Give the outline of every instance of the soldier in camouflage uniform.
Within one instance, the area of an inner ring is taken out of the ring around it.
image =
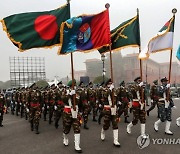
[[[73,107],[73,95],[75,95],[75,90],[71,90],[67,89],[62,92],[62,102],[63,100],[65,107],[64,105],[63,118],[63,143],[66,147],[67,146],[69,145],[69,141],[67,135],[70,131],[72,125],[73,127],[74,133],[75,151],[79,153],[83,152],[82,151],[80,147],[80,125],[81,127],[80,120],[80,116],[78,112],[78,105],[76,101],[76,103],[75,110]],[[70,84],[67,85],[71,86]]]
[[[89,88],[87,90],[88,100],[91,107],[91,109],[93,113],[93,121],[97,122],[96,118],[97,114],[97,104],[98,106],[97,102],[98,102],[96,99],[96,91],[93,87],[93,85],[91,81],[89,84]]]
[[[135,85],[132,86],[130,90],[132,97],[132,102],[133,100],[132,104],[133,116],[133,121],[129,124],[127,126],[127,133],[130,134],[131,132],[131,130],[132,126],[136,125],[138,122],[139,119],[141,123],[141,135],[144,139],[145,138],[147,137],[145,133],[145,125],[146,119],[145,104],[142,100],[142,89],[143,91],[143,95],[144,97],[144,93],[143,82],[142,82],[140,77],[138,77],[134,79]]]
[[[51,84],[51,89],[49,91],[49,100],[48,107],[47,107],[49,110],[49,124],[51,124],[53,122],[52,119],[54,112],[54,107],[56,98],[56,94],[55,91],[56,87],[54,83],[52,86]]]
[[[116,92],[117,94],[117,102],[118,100],[117,104],[118,108],[118,112],[119,118],[124,112],[124,118],[125,118],[124,122],[127,123],[129,123],[128,119],[127,121],[128,115],[128,107],[130,100],[130,95],[127,88],[125,87],[125,83],[123,80],[120,84],[120,86],[117,90]]]
[[[101,131],[101,140],[104,141],[105,139],[105,131],[109,129],[110,125],[110,122],[112,122],[113,134],[114,142],[114,146],[119,147],[120,147],[120,143],[118,141],[118,118],[115,100],[115,98],[113,98],[114,86],[111,80],[112,79],[109,79],[106,84],[107,88],[103,91],[104,102],[104,106],[103,110],[104,114],[104,122],[103,127]]]
[[[157,104],[157,108],[158,106],[158,97],[157,92],[158,84],[158,80],[154,80],[153,82],[153,86],[151,88],[150,93],[151,103],[151,107],[146,111],[148,116],[149,116],[149,112],[154,109]],[[158,119],[159,117],[159,112],[158,114]]]
[[[82,115],[84,123],[84,129],[89,129],[89,127],[87,126],[89,111],[90,113],[90,105],[88,101],[88,97],[87,90],[84,85],[82,81],[79,85],[80,86],[77,91],[78,95],[80,96],[79,100],[80,106],[81,104],[80,110],[82,113]]]
[[[160,119],[155,122],[154,125],[154,129],[157,133],[159,125],[161,122],[165,122],[166,120],[165,133],[165,134],[169,135],[173,135],[173,134],[170,130],[171,120],[172,122],[171,115],[172,113],[171,109],[172,111],[171,107],[176,108],[174,105],[174,104],[170,96],[168,89],[170,88],[170,84],[167,84],[168,79],[165,77],[161,79],[162,85],[160,86],[158,86],[157,95],[158,93],[158,106],[159,106],[158,110],[160,118]],[[169,98],[168,96],[169,94]]]
[[[28,102],[30,110],[29,113],[29,119],[31,126],[31,131],[33,131],[34,130],[34,126],[35,126],[35,133],[38,134],[39,134],[39,123],[41,112],[41,94],[39,90],[37,89],[36,84],[34,84],[30,87],[29,96],[29,101],[28,99],[29,103]]]
[[[4,111],[5,99],[4,95],[1,91],[0,96],[0,127],[3,127],[3,123],[2,125]]]
[[[43,113],[43,118],[45,122],[46,120],[47,113],[49,106],[48,108],[49,102],[49,88],[47,85],[42,92],[42,107],[43,105],[42,109]]]
[[[64,104],[62,100],[62,92],[64,91],[64,87],[63,86],[62,81],[57,84],[58,86],[58,88],[56,88],[55,93],[56,97],[54,109],[55,109],[54,113],[55,121],[55,128],[57,129],[59,125],[58,123],[62,114],[64,106]]]

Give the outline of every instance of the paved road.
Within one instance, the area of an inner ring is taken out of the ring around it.
[[[152,139],[180,139],[180,128],[175,125],[175,119],[180,116],[180,101],[178,98],[175,102],[177,109],[173,111],[173,121],[170,129],[174,132],[174,136],[168,136],[164,134],[164,130],[165,124],[161,124],[159,133],[156,133],[153,129],[153,125],[157,118],[157,113],[156,109],[150,113],[150,115],[147,119],[146,129],[146,133],[150,135],[150,145],[144,149],[140,149],[137,145],[136,140],[140,133],[140,126],[139,124],[133,127],[131,136],[126,133],[126,125],[123,121],[119,123],[119,140],[121,144],[121,148],[117,148],[113,146],[112,127],[106,133],[106,139],[103,143],[100,139],[100,131],[102,126],[92,121],[91,116],[89,122],[90,129],[88,130],[81,129],[81,147],[84,154],[118,154],[122,153],[126,154],[132,154],[136,153],[141,154],[141,153],[158,154],[162,153],[164,154],[175,153],[179,153],[180,143],[176,145],[165,145],[153,144]],[[69,135],[70,143],[68,147],[64,147],[62,143],[62,125],[57,129],[55,129],[53,124],[49,126],[48,122],[40,121],[40,130],[41,134],[37,135],[30,131],[30,127],[29,123],[25,120],[15,116],[8,114],[4,116],[4,127],[0,129],[0,154],[74,154],[73,130]],[[130,115],[130,119],[132,118]]]

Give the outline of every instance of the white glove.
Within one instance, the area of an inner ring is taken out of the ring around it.
[[[169,106],[169,101],[166,101],[165,99],[165,108],[168,108]]]
[[[74,110],[73,107],[71,110],[73,120],[74,119],[78,118],[77,117],[77,112],[78,114],[77,108],[75,112]]]
[[[170,88],[170,84],[167,84],[166,87],[169,88]]]
[[[112,107],[111,108],[111,115],[116,115],[116,106]]]
[[[57,106],[55,104],[54,109],[57,110]]]
[[[142,105],[141,103],[141,108],[139,109],[143,110],[144,106],[144,102]]]
[[[26,107],[26,112],[29,113],[29,109],[27,108]]]
[[[114,88],[114,84],[111,84],[109,89],[112,91]]]
[[[96,100],[96,103],[98,103],[98,100]]]
[[[118,105],[121,105],[122,104],[119,100],[118,103]]]
[[[49,106],[47,106],[47,109],[49,109]]]
[[[17,102],[14,103],[17,105]]]
[[[177,107],[175,106],[171,107],[174,109],[177,109]]]
[[[151,98],[151,103],[153,103],[153,100]]]
[[[74,95],[75,94],[75,90],[71,90],[70,95]]]
[[[12,100],[11,103],[12,104],[13,104]]]
[[[44,111],[44,107],[42,107],[42,111]]]
[[[144,83],[142,81],[139,85],[140,87],[143,86]]]
[[[101,106],[103,105],[99,104],[99,108],[103,107]]]
[[[132,102],[129,102],[129,108],[132,108]]]
[[[24,106],[25,107],[26,107],[25,103]]]
[[[22,103],[19,104],[22,105]]]

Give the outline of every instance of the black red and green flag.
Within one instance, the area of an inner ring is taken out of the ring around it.
[[[1,20],[1,21],[3,25],[3,30],[6,31],[9,38],[13,43],[13,44],[19,48],[19,51],[22,51],[27,50],[32,48],[45,47],[51,47],[56,46],[60,44],[60,29],[61,23],[65,21],[70,18],[70,4],[67,4],[63,6],[54,10],[41,12],[33,12],[17,14],[9,16]]]
[[[122,23],[117,27],[115,29],[111,30],[111,44],[112,42],[111,49],[113,51],[120,50],[124,48],[131,47],[139,47],[140,45],[140,36],[139,25],[139,21],[138,16],[136,16]],[[109,49],[108,47],[104,47],[100,49],[99,50],[100,53],[104,53],[109,51]]]

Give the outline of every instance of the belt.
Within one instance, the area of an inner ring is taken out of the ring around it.
[[[139,103],[139,99],[133,99],[133,101],[136,101],[134,102],[138,101]]]
[[[165,101],[165,99],[164,98],[160,98],[159,101]]]
[[[65,107],[64,110],[64,112],[69,113],[71,113],[71,108],[69,107]]]
[[[111,108],[111,106],[109,105],[104,105],[104,109],[106,110],[110,110]]]
[[[35,107],[40,106],[39,102],[38,104],[30,104],[31,107]]]
[[[60,105],[64,105],[64,102],[62,101],[58,101],[57,104]]]
[[[140,106],[139,101],[133,101],[132,104],[133,107],[139,107]]]

